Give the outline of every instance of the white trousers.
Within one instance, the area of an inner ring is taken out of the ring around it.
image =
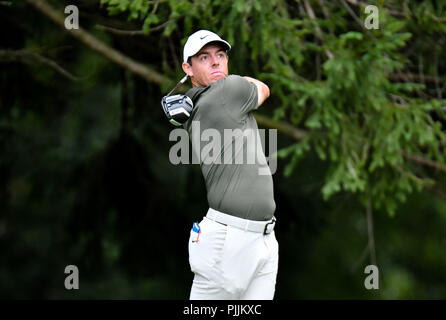
[[[195,274],[190,294],[190,300],[272,300],[274,296],[278,264],[278,243],[273,232],[266,234],[242,230],[231,226],[227,226],[204,217],[199,224],[201,231],[197,241],[196,233],[192,230],[189,241],[189,261],[192,272]]]

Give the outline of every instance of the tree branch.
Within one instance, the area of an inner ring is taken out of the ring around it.
[[[359,266],[361,264],[362,264],[365,259],[366,259],[367,255],[370,251],[369,243],[367,243],[367,244],[361,255],[359,259],[353,266],[350,270],[351,273],[354,273]]]
[[[316,17],[312,8],[308,0],[304,0],[304,3],[305,9],[307,13],[311,20],[315,21]],[[319,39],[323,42],[324,41],[323,36],[323,34],[320,28],[317,24],[316,21],[316,34]],[[326,49],[325,48],[325,52],[327,56],[329,59],[333,59],[334,57],[333,53],[330,50]]]
[[[341,4],[346,8],[349,13],[354,19],[361,27],[363,30],[367,30],[366,29],[363,22],[361,20],[344,0],[340,0]]]
[[[433,193],[441,199],[446,201],[446,194],[442,191],[434,186],[431,186],[427,185],[426,188],[429,191]]]
[[[406,16],[408,15],[403,12],[396,11],[389,8],[387,8],[388,11],[390,15],[398,17],[408,17]],[[362,1],[352,0],[345,0],[349,3],[355,6],[360,7],[365,7],[369,5],[368,3],[360,2]]]
[[[321,8],[325,18],[326,19],[328,20],[330,18],[329,11],[327,9],[326,2],[325,4],[324,0],[318,0],[318,2]]]
[[[259,125],[262,125],[268,128],[276,128],[280,132],[293,139],[299,141],[303,139],[308,133],[305,130],[299,129],[286,122],[276,121],[269,118],[263,115],[253,113]],[[443,172],[446,172],[446,166],[434,161],[420,156],[407,154],[408,153],[403,152],[403,156],[408,160],[419,164],[425,166],[430,167]]]
[[[275,42],[277,47],[279,51],[282,55],[282,57],[285,63],[288,67],[290,71],[293,75],[294,79],[296,82],[303,81],[308,81],[308,80],[301,76],[297,74],[296,75],[295,69],[291,64],[286,53],[283,50],[280,40],[276,40]]]
[[[285,122],[276,121],[271,119],[266,116],[260,114],[254,113],[253,114],[256,119],[258,123],[268,128],[275,128],[280,132],[296,140],[301,140],[306,136],[307,132],[303,130],[297,128],[292,125]]]
[[[368,189],[367,192],[366,217],[367,217],[368,237],[368,244],[370,255],[370,260],[371,264],[377,266],[376,258],[374,234],[373,223],[372,201],[371,196],[370,189]]]
[[[145,35],[143,31],[141,30],[124,30],[111,27],[102,25],[96,25],[95,27],[100,30],[106,31],[111,33],[113,34],[120,35],[133,36],[140,35],[144,36]],[[150,31],[155,31],[160,30],[167,26],[170,22],[172,20],[168,20],[162,24],[152,28],[150,28]]]
[[[409,73],[402,73],[400,74],[392,74],[388,75],[389,79],[395,81],[402,81],[400,80],[415,82],[413,81],[422,82],[422,81],[436,83],[443,81],[438,76],[420,75]]]
[[[81,28],[77,29],[66,30],[66,31],[92,49],[106,57],[108,59],[126,69],[140,76],[147,81],[153,83],[160,85],[163,83],[167,83],[171,84],[170,80],[151,68],[138,62],[116,50],[110,47],[86,31]],[[44,0],[25,0],[27,2],[52,20],[61,27],[65,28],[65,18],[63,14],[53,8]]]
[[[131,36],[140,35],[144,35],[143,31],[141,30],[126,30],[118,29],[111,27],[97,24],[97,25],[94,26],[99,30],[100,30],[112,33],[112,34],[121,35]]]
[[[423,165],[428,166],[440,171],[446,172],[446,166],[432,160],[424,158],[424,157],[403,153],[403,156],[409,160]]]
[[[442,98],[442,90],[440,89],[440,85],[438,75],[438,50],[435,50],[434,66],[435,78],[436,78],[435,85],[437,93],[437,97],[440,101]]]
[[[402,81],[408,82],[412,82],[409,77],[400,70],[397,70],[398,76],[399,76],[404,80]],[[415,90],[421,98],[422,97],[423,97],[427,99],[430,99],[429,95],[428,95],[422,91],[416,88]],[[411,76],[415,77],[415,75],[413,75]]]
[[[74,76],[69,72],[60,66],[54,61],[35,53],[24,50],[0,50],[0,62],[21,62],[31,64],[35,62],[40,63],[46,65],[50,67],[65,77],[73,81],[77,81],[80,79]]]

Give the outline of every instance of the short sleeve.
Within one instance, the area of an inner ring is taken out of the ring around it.
[[[245,115],[249,112],[258,108],[258,94],[256,85],[252,83],[240,76],[236,75],[230,75],[225,79],[224,90],[224,100],[227,108],[234,112],[235,111],[239,111],[241,116]]]

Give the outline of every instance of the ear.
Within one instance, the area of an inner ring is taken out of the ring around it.
[[[187,62],[183,62],[182,64],[182,68],[185,73],[190,77],[194,76],[193,75],[192,67]]]

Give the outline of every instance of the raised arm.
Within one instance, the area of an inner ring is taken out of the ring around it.
[[[244,78],[250,82],[254,83],[256,85],[258,93],[258,106],[259,106],[269,97],[270,93],[269,87],[267,85],[260,81],[256,79],[246,76],[242,77]]]

